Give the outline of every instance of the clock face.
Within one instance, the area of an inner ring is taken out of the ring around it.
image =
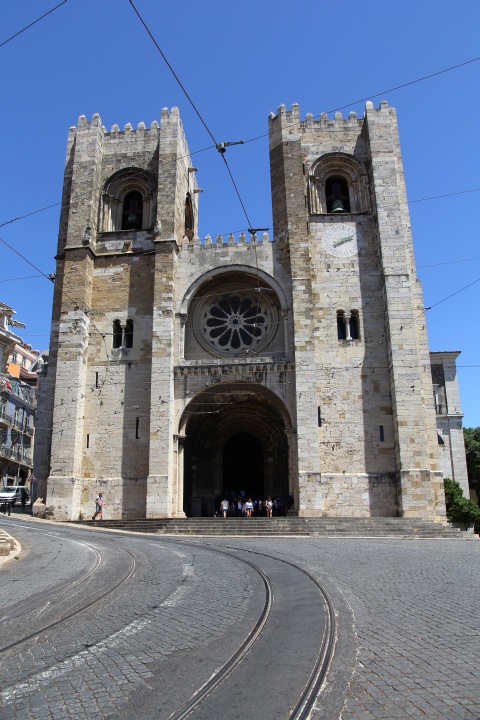
[[[336,257],[343,258],[352,257],[357,253],[361,243],[361,235],[355,224],[340,223],[338,224],[329,224],[325,229],[323,236],[323,246],[327,253]]]

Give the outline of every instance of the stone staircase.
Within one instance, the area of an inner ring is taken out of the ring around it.
[[[281,536],[304,537],[359,537],[440,538],[478,540],[478,536],[443,524],[414,519],[382,517],[366,518],[300,517],[289,516],[268,518],[187,518],[112,520],[96,521],[86,520],[75,523],[90,527],[147,533],[184,536],[225,536],[262,537]]]

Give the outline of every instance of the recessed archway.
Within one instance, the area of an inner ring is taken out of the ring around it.
[[[294,490],[289,487],[289,445],[287,431],[290,427],[289,418],[284,405],[275,394],[263,386],[247,383],[220,384],[203,392],[193,400],[187,408],[183,420],[185,430],[184,453],[184,511],[189,516],[213,515],[221,499],[222,494],[228,492],[236,494],[242,491],[256,497],[279,496]]]
[[[264,498],[264,453],[262,444],[256,436],[250,433],[241,432],[233,435],[224,443],[222,454],[222,494],[234,495],[243,494],[247,497],[258,498]]]

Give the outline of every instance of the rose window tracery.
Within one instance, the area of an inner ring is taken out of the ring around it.
[[[276,311],[266,294],[265,288],[258,290],[253,288],[249,290],[225,292],[220,295],[207,297],[200,306],[200,311],[197,315],[197,337],[204,346],[221,354],[238,355],[261,348],[271,339],[276,325]]]

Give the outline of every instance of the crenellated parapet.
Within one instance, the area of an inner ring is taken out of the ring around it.
[[[186,236],[184,237],[182,247],[185,248],[220,249],[237,248],[241,247],[252,248],[256,246],[268,245],[274,242],[274,238],[270,238],[269,233],[265,232],[253,235],[242,232],[238,234],[231,233],[227,235],[223,235],[219,234],[213,237],[208,233],[203,239],[196,235],[190,239]]]
[[[300,106],[294,102],[290,111],[284,104],[280,105],[276,115],[272,112],[269,116],[270,147],[277,145],[281,137],[293,139],[297,136],[318,131],[332,130],[357,131],[362,128],[364,122],[372,112],[378,114],[388,113],[395,116],[395,110],[389,107],[387,100],[382,100],[377,109],[371,101],[366,102],[364,116],[360,119],[355,111],[350,111],[346,117],[339,111],[335,112],[332,118],[326,113],[321,113],[318,117],[308,112],[303,122],[300,117]]]
[[[85,115],[78,116],[77,126],[70,127],[70,132],[75,133],[79,129],[85,130],[97,127],[101,128],[106,136],[110,136],[127,135],[132,133],[141,135],[143,133],[151,131],[158,131],[159,127],[159,124],[157,120],[153,120],[150,125],[150,128],[147,128],[145,122],[141,121],[137,124],[136,130],[134,129],[132,124],[128,121],[124,126],[122,131],[117,123],[116,123],[111,126],[110,132],[108,132],[106,128],[102,123],[101,116],[96,112],[92,117],[91,121],[88,121]]]

